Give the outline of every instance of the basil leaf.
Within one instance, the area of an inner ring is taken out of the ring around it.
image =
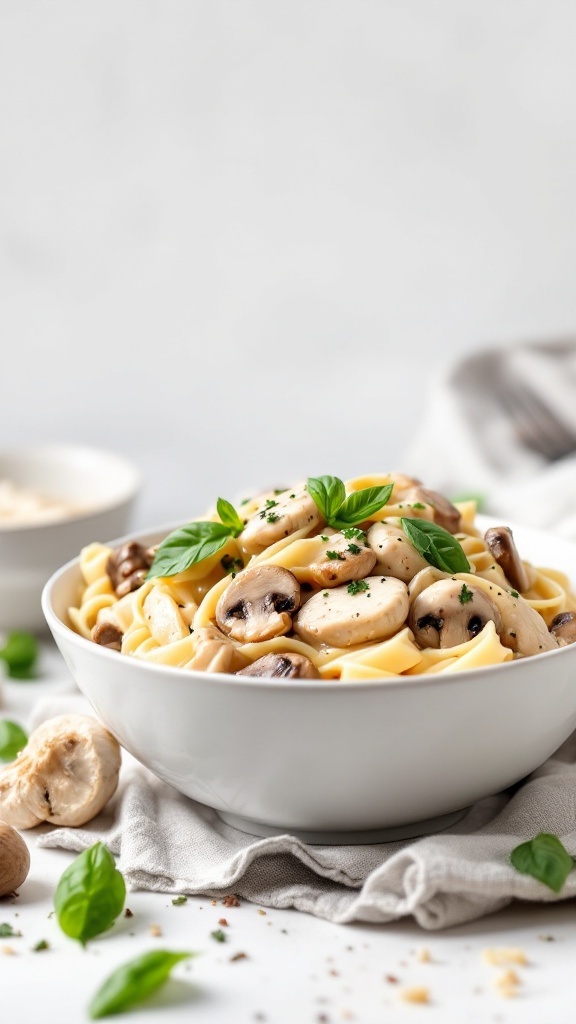
[[[308,478],[306,488],[326,520],[330,522],[335,516],[345,499],[346,495],[344,483],[338,478],[333,476],[322,476],[317,478]]]
[[[27,735],[18,724],[8,720],[0,721],[0,761],[13,761],[21,750],[26,746],[28,739]]]
[[[347,497],[339,508],[335,520],[330,524],[339,528],[353,526],[368,518],[387,504],[392,493],[393,484],[378,487],[366,488],[351,494]]]
[[[448,573],[470,572],[470,564],[458,540],[451,534],[434,523],[424,519],[401,518],[400,523],[408,539],[418,552],[432,565],[439,569]]]
[[[521,844],[512,851],[510,859],[513,866],[521,873],[528,874],[542,882],[556,893],[560,892],[566,880],[574,865],[574,859],[566,850],[559,838],[552,834],[540,833],[531,840]]]
[[[122,1012],[148,997],[166,982],[173,967],[180,962],[193,956],[191,952],[175,952],[160,950],[155,950],[140,956],[120,966],[107,978],[91,1000],[88,1009],[91,1018],[96,1019]]]
[[[16,631],[8,635],[4,647],[0,648],[0,658],[5,661],[8,669],[8,675],[14,678],[31,678],[31,670],[36,662],[38,651],[37,639],[32,634],[22,631]]]
[[[198,521],[189,524],[172,532],[162,543],[158,549],[148,573],[147,578],[172,576],[184,571],[191,566],[209,557],[225,546],[231,535],[230,528],[224,524],[204,521]]]
[[[104,843],[98,842],[77,857],[62,874],[55,893],[54,904],[59,925],[65,933],[83,944],[110,928],[123,909],[126,893],[123,876],[116,868],[114,858]]]
[[[217,503],[217,512],[223,524],[229,528],[235,538],[244,530],[244,524],[233,505],[223,498],[218,498]]]

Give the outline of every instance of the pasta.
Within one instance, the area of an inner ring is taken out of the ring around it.
[[[282,491],[266,492],[235,507],[220,498],[215,510],[174,532],[155,549],[146,549],[135,541],[116,549],[95,542],[82,549],[79,562],[83,582],[77,605],[69,609],[70,623],[83,636],[128,656],[184,669],[254,676],[315,678],[349,682],[450,673],[503,663],[558,648],[576,640],[576,599],[565,574],[559,569],[536,567],[521,559],[509,527],[494,527],[482,534],[477,525],[475,502],[454,503],[408,476],[392,473],[354,478],[344,483],[334,477],[313,478]]]

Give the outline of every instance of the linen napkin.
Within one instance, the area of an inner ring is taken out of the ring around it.
[[[567,338],[555,341],[518,343],[490,347],[461,359],[432,379],[418,425],[409,444],[401,470],[422,478],[427,485],[451,496],[467,493],[482,496],[484,511],[529,526],[542,527],[569,538],[576,538],[576,339]],[[559,443],[560,457],[552,451],[555,438]]]
[[[559,896],[538,881],[515,871],[509,860],[513,847],[541,831],[557,833],[570,853],[576,855],[576,733],[561,749],[518,787],[476,803],[456,825],[443,832],[408,841],[370,845],[312,846],[290,835],[259,839],[225,825],[214,811],[179,794],[124,752],[119,789],[102,813],[82,828],[56,828],[38,837],[38,845],[81,851],[101,839],[116,856],[129,888],[177,894],[200,894],[216,898],[232,894],[264,907],[297,909],[337,923],[362,922],[385,923],[412,915],[423,928],[433,930],[460,924],[493,912],[518,899],[547,902],[576,896],[576,871],[569,876]],[[79,695],[42,700],[36,705],[30,726],[64,712],[92,713],[88,702]]]

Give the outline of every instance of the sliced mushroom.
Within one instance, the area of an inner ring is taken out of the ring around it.
[[[348,539],[341,533],[333,533],[329,538],[322,556],[319,560],[309,565],[308,570],[313,580],[321,586],[328,587],[333,587],[349,581],[362,579],[370,573],[376,564],[376,557],[372,550],[361,538],[355,537]]]
[[[293,490],[288,490],[273,498],[267,499],[266,504],[253,516],[249,520],[244,530],[239,537],[239,542],[249,554],[258,554],[271,545],[305,527],[310,532],[325,522],[314,500],[304,487]]]
[[[234,673],[250,664],[249,661],[233,643],[214,626],[200,627],[195,634],[195,654],[186,667],[190,669],[214,673]]]
[[[478,635],[489,620],[494,622],[497,633],[502,631],[502,619],[497,608],[482,591],[457,579],[448,578],[434,583],[425,589],[413,602],[410,612],[409,623],[416,641],[421,647],[448,648],[464,643]]]
[[[103,621],[94,626],[91,634],[91,638],[95,643],[120,652],[123,635],[122,631],[113,622],[107,621]]]
[[[550,633],[556,637],[558,641],[562,641],[566,644],[571,644],[576,642],[576,615],[572,612],[568,611],[559,614],[555,616],[550,625]]]
[[[513,538],[512,530],[508,526],[492,527],[486,531],[484,538],[486,545],[503,572],[512,587],[521,593],[529,590],[530,582],[526,569],[521,560]]]
[[[420,571],[428,567],[428,563],[416,550],[410,542],[402,529],[391,525],[386,522],[376,522],[369,528],[367,536],[368,543],[376,557],[377,569],[383,573],[392,576],[405,582],[409,582]]]
[[[274,565],[264,564],[246,569],[239,573],[222,594],[216,606],[216,620],[221,630],[234,639],[245,643],[267,640],[287,633],[292,628],[292,615],[300,606],[300,586],[294,575],[287,569]]]
[[[289,652],[285,653],[271,653],[258,659],[246,668],[241,669],[235,673],[240,676],[275,678],[320,678],[319,673],[311,661],[303,655]]]
[[[453,534],[459,532],[461,525],[461,515],[458,509],[443,495],[437,491],[418,486],[408,491],[402,500],[408,504],[416,504],[421,503],[432,507],[433,513],[433,522],[442,528]]]
[[[421,481],[417,478],[412,477],[401,473],[391,472],[387,476],[388,481],[393,484],[393,491],[390,502],[392,504],[396,504],[403,501],[406,495],[415,488],[421,485]]]
[[[106,571],[118,598],[122,597],[141,586],[153,561],[153,551],[145,548],[137,542],[133,541],[123,544],[112,552],[107,561]]]
[[[408,591],[404,583],[391,576],[372,576],[360,581],[354,582],[315,594],[306,603],[296,617],[294,624],[295,632],[308,642],[343,647],[384,639],[396,633],[405,622],[409,608]]]

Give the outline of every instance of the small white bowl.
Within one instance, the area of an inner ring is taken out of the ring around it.
[[[544,762],[576,728],[576,645],[497,666],[465,672],[369,682],[267,679],[195,672],[158,665],[106,649],[77,635],[68,625],[67,608],[77,602],[82,581],[77,558],[59,570],[45,586],[42,601],[47,623],[75,680],[101,720],[131,754],[177,790],[218,811],[224,821],[251,834],[268,835],[289,832],[311,842],[372,842],[404,838],[443,828],[457,820],[471,803],[516,783]],[[515,526],[514,535],[522,555],[536,564],[558,566],[576,579],[576,545],[556,537]],[[135,535],[143,545],[158,542],[172,527]],[[480,528],[494,524],[478,516]]]
[[[23,490],[38,492],[81,509],[50,521],[0,523],[0,630],[45,631],[46,625],[40,602],[42,589],[49,576],[65,561],[78,554],[80,548],[94,540],[118,535],[129,530],[134,501],[141,487],[140,473],[132,463],[114,452],[68,444],[48,444],[20,449],[0,450],[0,480],[8,480]]]

